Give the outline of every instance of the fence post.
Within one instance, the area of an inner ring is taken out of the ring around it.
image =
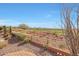
[[[6,41],[6,35],[7,37],[6,32],[6,26],[3,26],[4,32],[3,36],[5,39]]]
[[[12,34],[12,27],[10,25],[10,29],[9,33]]]

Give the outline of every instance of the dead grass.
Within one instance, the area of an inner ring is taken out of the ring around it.
[[[1,39],[0,42],[0,49],[4,48],[7,44],[5,41],[6,40]]]

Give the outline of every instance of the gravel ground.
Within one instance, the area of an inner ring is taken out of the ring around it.
[[[14,43],[16,44],[8,44],[8,46],[7,46],[2,49],[0,49],[0,53],[1,57],[3,55],[5,55],[12,52],[24,50],[28,50],[26,49],[33,51],[34,54],[38,56],[52,56],[51,53],[47,52],[49,51],[44,51],[43,49],[33,45],[29,43],[18,46],[19,43]]]
[[[13,38],[8,41],[7,39],[6,42],[8,42],[8,45],[5,47],[1,49],[0,50],[0,56],[4,56],[8,54],[9,53],[15,52],[18,51],[22,51],[20,50],[24,51],[22,50],[28,50],[32,51],[35,55],[40,56],[50,56],[54,55],[48,52],[49,51],[44,51],[44,49],[33,45],[29,43],[26,44],[26,43],[19,46],[17,45],[21,43],[21,41],[18,41],[17,38],[13,37],[15,38]],[[3,33],[0,33],[1,36],[0,36],[2,39],[1,35],[2,36],[1,34]]]

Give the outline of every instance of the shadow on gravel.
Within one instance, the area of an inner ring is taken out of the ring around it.
[[[17,46],[21,46],[27,43],[24,41],[20,42]]]
[[[8,40],[9,45],[10,44],[14,44],[20,42],[20,41],[17,37],[16,35],[12,34],[11,39]]]

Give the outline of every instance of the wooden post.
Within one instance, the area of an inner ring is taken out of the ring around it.
[[[10,29],[9,33],[12,34],[12,29],[10,25]]]
[[[3,26],[4,30],[4,38],[6,35],[6,26]]]

